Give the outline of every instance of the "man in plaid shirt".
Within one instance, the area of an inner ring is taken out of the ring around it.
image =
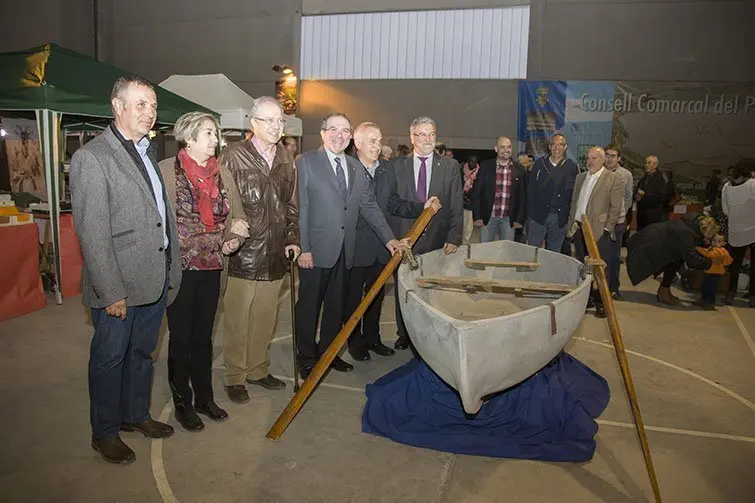
[[[487,242],[502,239],[514,240],[516,229],[522,228],[524,222],[525,184],[525,171],[522,166],[512,160],[512,142],[508,137],[500,136],[494,148],[497,155],[495,159],[486,160],[482,163],[472,191],[472,208],[475,227],[481,227],[481,242]]]

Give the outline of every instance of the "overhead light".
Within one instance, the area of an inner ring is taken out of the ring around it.
[[[289,66],[285,65],[274,65],[272,68],[274,71],[282,73],[285,75],[289,75],[293,73],[293,71]]]

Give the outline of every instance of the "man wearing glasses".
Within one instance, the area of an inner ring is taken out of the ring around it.
[[[220,155],[219,162],[230,170],[238,187],[249,224],[249,237],[229,261],[227,289],[224,296],[225,316],[224,345],[223,352],[225,363],[225,388],[230,399],[238,404],[250,401],[245,382],[272,390],[285,389],[285,383],[270,374],[268,350],[276,325],[279,295],[283,278],[288,270],[287,257],[289,253],[299,254],[299,244],[297,175],[291,153],[286,147],[278,143],[283,131],[284,124],[282,108],[274,97],[260,97],[253,102],[251,125],[253,134],[251,138],[228,146]]]
[[[436,144],[436,127],[434,121],[427,117],[417,117],[410,125],[410,138],[413,148],[413,154],[395,160],[396,192],[399,198],[423,203],[434,196],[439,199],[442,206],[439,212],[435,215],[414,247],[414,252],[418,254],[424,253],[442,248],[446,254],[455,253],[462,240],[463,216],[463,192],[459,165],[454,159],[434,152]],[[389,203],[388,210],[392,215],[392,226],[395,235],[403,236],[407,233],[416,219],[402,217],[393,203]],[[396,318],[399,337],[394,346],[397,349],[408,349],[409,339],[401,313],[397,294],[395,294]]]
[[[398,251],[398,243],[376,201],[374,193],[366,178],[364,167],[355,159],[343,154],[352,137],[352,125],[347,116],[341,113],[334,113],[325,117],[321,124],[322,148],[304,153],[295,161],[299,178],[299,224],[301,242],[299,294],[295,312],[297,329],[298,363],[303,379],[308,376],[319,358],[340,331],[344,306],[347,270],[352,268],[354,262],[357,220],[361,215],[378,236],[380,241],[392,254]],[[345,372],[353,370],[352,365],[336,357],[330,366],[335,370]],[[316,341],[316,330],[321,307],[323,307],[319,344]]]

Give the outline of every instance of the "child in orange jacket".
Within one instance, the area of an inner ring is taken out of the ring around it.
[[[712,265],[709,269],[705,271],[701,287],[701,298],[695,305],[706,310],[715,310],[715,302],[716,294],[721,277],[725,272],[725,267],[731,264],[733,260],[725,247],[726,243],[725,237],[721,234],[717,234],[714,238],[709,248],[696,247],[698,253],[712,260]]]

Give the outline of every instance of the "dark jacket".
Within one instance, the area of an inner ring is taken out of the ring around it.
[[[248,219],[250,236],[238,251],[230,257],[228,274],[232,277],[250,280],[271,281],[281,279],[288,272],[288,264],[284,249],[288,245],[299,245],[299,212],[297,182],[297,172],[290,154],[283,146],[277,145],[272,168],[268,169],[267,164],[249,139],[229,145],[223,150],[218,158],[220,166],[229,170],[238,188],[244,213]]]
[[[642,214],[647,216],[649,221],[660,221],[662,218],[664,204],[664,200],[666,196],[666,181],[663,175],[659,170],[652,173],[646,173],[638,183],[637,190],[642,190],[646,193],[637,203],[637,208],[638,214]]]
[[[451,158],[434,154],[428,197],[437,196],[442,206],[438,213],[434,216],[413,248],[414,253],[419,254],[443,248],[444,243],[461,244],[463,221],[463,186],[458,163]],[[391,190],[400,198],[418,203],[414,174],[414,160],[412,155],[405,157],[399,157],[392,162],[396,180],[395,190]],[[416,218],[409,218],[401,215],[397,205],[398,199],[394,198],[387,208],[392,215],[391,226],[397,239],[403,238],[412,227]]]
[[[365,168],[365,175],[377,201],[378,205],[385,215],[386,220],[390,221],[391,216],[388,210],[389,203],[395,212],[406,218],[417,218],[422,212],[425,204],[417,201],[408,201],[400,198],[391,190],[395,190],[395,174],[391,162],[380,160],[373,178]],[[377,261],[382,264],[386,264],[390,258],[390,253],[373,229],[360,214],[357,222],[356,237],[356,242],[353,266],[360,267],[370,266]]]
[[[570,211],[574,185],[579,169],[575,162],[570,159],[566,158],[554,167],[546,155],[537,160],[527,177],[526,218],[530,218],[543,226],[549,213],[556,213],[558,217],[558,225],[563,228],[567,225]]]
[[[484,225],[488,225],[495,199],[496,181],[497,159],[495,158],[481,162],[480,171],[474,183],[472,191],[472,208],[474,220],[482,220]],[[509,204],[509,214],[511,227],[516,222],[524,225],[525,215],[526,191],[526,171],[517,162],[513,162],[511,168],[511,182]]]
[[[626,262],[629,277],[634,286],[671,263],[684,260],[689,268],[707,270],[712,264],[711,260],[697,253],[695,247],[704,245],[704,240],[699,225],[700,215],[695,213],[684,214],[681,220],[671,220],[649,225],[631,237],[627,245],[628,253]]]

